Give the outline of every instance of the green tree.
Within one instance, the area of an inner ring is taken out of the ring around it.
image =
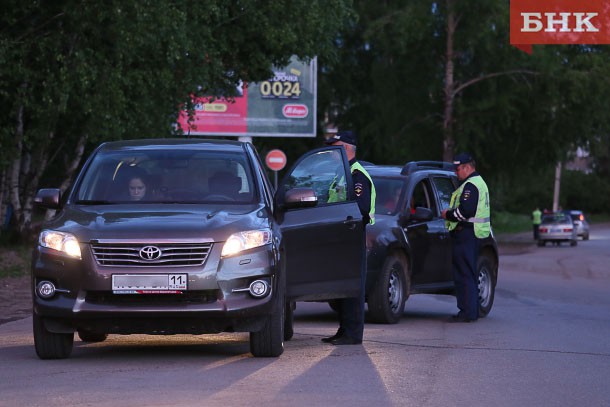
[[[51,2],[6,0],[0,18],[0,99],[4,108],[0,114],[0,188],[0,198],[10,196],[18,233],[26,237],[31,226],[33,196],[43,177],[51,173],[63,181],[63,189],[68,187],[84,153],[102,140],[166,136],[172,134],[180,106],[189,106],[191,95],[231,95],[240,81],[257,81],[269,77],[271,67],[285,65],[293,54],[306,60],[317,54],[332,61],[336,34],[351,13],[350,0],[281,0],[262,2],[254,0],[224,1],[154,0],[97,2],[60,0]]]
[[[590,146],[595,153],[606,151],[610,114],[604,105],[609,95],[610,51],[600,46],[535,46],[533,55],[527,55],[509,44],[509,4],[505,2],[471,2],[463,0],[375,2],[368,0],[354,2],[358,17],[342,34],[339,50],[342,63],[335,65],[322,63],[321,82],[327,84],[330,96],[320,96],[322,101],[329,99],[327,109],[336,113],[336,122],[357,129],[367,149],[360,156],[374,162],[398,165],[413,159],[450,159],[455,152],[466,150],[474,154],[481,170],[492,185],[492,190],[503,192],[491,195],[512,202],[508,195],[516,187],[553,168],[579,146]],[[529,190],[531,197],[537,195],[537,191]]]

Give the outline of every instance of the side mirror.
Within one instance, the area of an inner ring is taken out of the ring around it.
[[[313,188],[309,188],[297,187],[299,188],[294,188],[287,191],[284,196],[284,204],[286,208],[292,208],[313,207],[317,205],[318,199],[315,192]]]
[[[412,217],[412,219],[419,221],[431,221],[433,218],[433,213],[431,209],[423,207],[416,207],[415,212]]]
[[[409,212],[400,216],[399,220],[399,224],[404,227],[410,223],[417,222],[424,222],[431,221],[434,217],[431,209],[423,207],[416,207],[415,212],[411,213]]]
[[[60,203],[61,193],[59,189],[53,188],[49,188],[47,189],[40,189],[37,193],[34,198],[34,204],[40,207],[50,209],[60,209]]]

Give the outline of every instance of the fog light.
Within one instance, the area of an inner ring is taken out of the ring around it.
[[[269,294],[270,290],[270,286],[269,285],[266,281],[262,280],[256,280],[251,283],[249,287],[249,291],[252,296],[256,298],[260,298],[264,297]]]
[[[56,288],[52,282],[46,281],[42,281],[38,283],[37,288],[37,293],[41,298],[46,299],[50,298],[54,296],[56,291]]]

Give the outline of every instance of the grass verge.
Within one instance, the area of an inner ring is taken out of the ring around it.
[[[31,255],[29,247],[23,246],[12,246],[6,247],[0,246],[0,278],[15,277],[19,277],[29,275],[29,266]]]
[[[521,214],[517,214],[506,212],[492,212],[492,224],[494,233],[516,233],[530,231],[532,227],[531,219],[529,215]]]

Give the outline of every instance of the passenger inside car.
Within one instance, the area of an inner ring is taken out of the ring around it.
[[[128,184],[129,194],[131,201],[137,201],[142,200],[146,195],[146,185],[142,176],[135,176],[130,179]]]

